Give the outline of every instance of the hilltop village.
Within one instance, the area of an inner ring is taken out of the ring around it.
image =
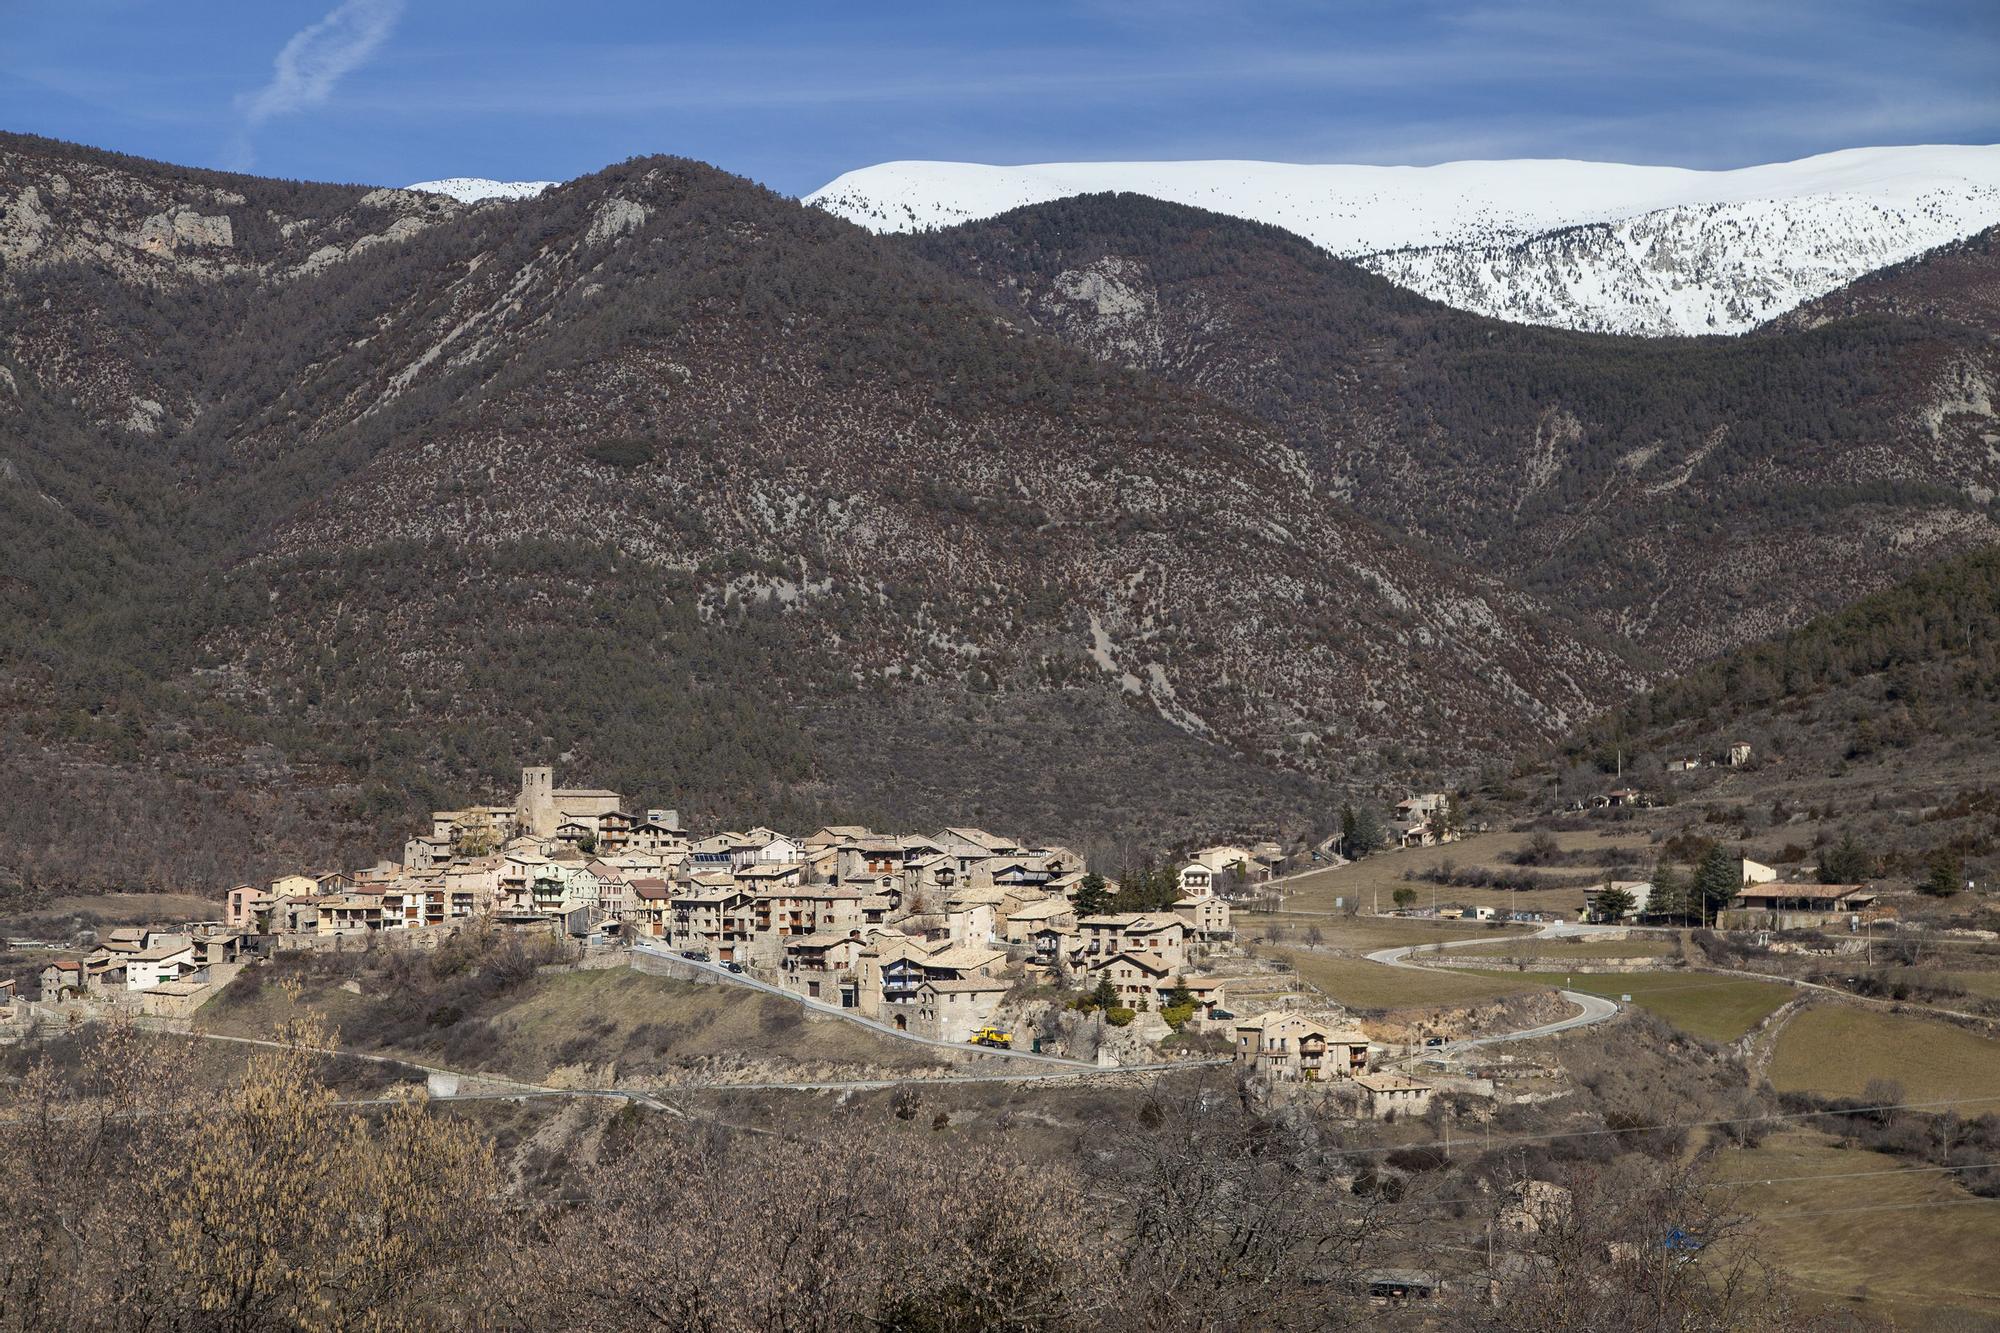
[[[1370,1075],[1370,1038],[1342,1015],[1279,1010],[1245,1017],[1231,1011],[1216,964],[1238,957],[1231,902],[1260,891],[1287,857],[1277,843],[1203,848],[1175,870],[1151,875],[1146,910],[1117,910],[1130,895],[1063,846],[1029,845],[970,826],[923,834],[882,834],[857,826],[826,826],[799,838],[764,828],[691,836],[673,809],[630,810],[618,791],[557,787],[550,767],[525,768],[514,803],[434,811],[429,828],[406,841],[402,859],[356,870],[295,874],[229,891],[224,919],[175,932],[114,930],[84,959],[51,964],[43,976],[43,1003],[110,1001],[164,1017],[187,1015],[256,956],[306,949],[342,950],[390,940],[421,948],[470,923],[566,935],[589,957],[612,954],[764,984],[929,1041],[1012,1047],[1026,997],[1061,993],[1126,1038],[1106,1046],[1127,1058],[1154,1058],[1156,1044],[1180,1034],[1199,1035],[1277,1082],[1359,1077],[1357,1090],[1389,1107],[1415,1102],[1427,1091],[1395,1074]],[[1389,839],[1428,838],[1443,797],[1405,801]]]

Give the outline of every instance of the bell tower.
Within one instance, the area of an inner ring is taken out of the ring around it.
[[[546,837],[553,834],[556,824],[556,812],[553,796],[553,768],[547,766],[523,768],[520,793],[517,799],[515,814],[517,822],[525,832],[538,837]]]

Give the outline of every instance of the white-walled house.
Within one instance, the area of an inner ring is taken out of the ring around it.
[[[1216,869],[1196,860],[1183,867],[1179,873],[1179,888],[1185,897],[1205,897],[1213,894]]]
[[[198,969],[193,943],[183,936],[155,944],[125,958],[126,986],[129,991],[146,990],[193,972]]]

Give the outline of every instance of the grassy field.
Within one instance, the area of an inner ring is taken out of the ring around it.
[[[567,973],[545,973],[459,1021],[485,1024],[491,1034],[479,1042],[443,1046],[361,1047],[422,1062],[540,1082],[562,1067],[572,1067],[571,1085],[594,1085],[665,1073],[703,1063],[770,1065],[773,1078],[801,1069],[909,1071],[943,1062],[925,1051],[843,1021],[806,1018],[797,1003],[728,986],[705,986],[617,968]],[[267,1035],[291,1007],[277,986],[264,986],[249,1001],[211,1001],[196,1015],[197,1028],[247,1037]],[[315,989],[304,1001],[350,1033],[375,1028],[377,1001],[333,986]]]
[[[1776,1134],[1755,1149],[1729,1149],[1717,1163],[1721,1179],[1749,1182],[1729,1194],[1750,1218],[1750,1236],[1761,1252],[1809,1291],[1873,1321],[1893,1320],[1904,1329],[1973,1327],[1971,1321],[1935,1318],[1952,1308],[1986,1319],[2000,1319],[2000,1266],[1972,1261],[1974,1256],[2000,1254],[2000,1202],[1974,1202],[1942,1174],[1895,1171],[1908,1164],[1890,1156],[1838,1146],[1829,1137],[1803,1130]]]
[[[1474,1004],[1548,988],[1540,980],[1509,973],[1480,973],[1390,967],[1360,959],[1271,946],[1258,951],[1291,962],[1301,978],[1344,1006],[1357,1009],[1391,1009]]]
[[[1485,957],[1520,957],[1533,959],[1570,960],[1626,960],[1665,957],[1673,953],[1676,947],[1673,941],[1665,939],[1598,940],[1592,939],[1533,939],[1513,943],[1501,942],[1464,946],[1451,950],[1452,954]]]
[[[1804,1091],[1830,1096],[1860,1096],[1872,1079],[1888,1079],[1900,1084],[1907,1100],[1926,1101],[1965,1098],[1992,1098],[1991,1104],[1966,1107],[1968,1116],[2000,1110],[2000,1043],[1946,1023],[1843,1004],[1823,1004],[1795,1016],[1780,1035],[1770,1070],[1771,1083],[1781,1091]]]
[[[1336,897],[1359,903],[1363,911],[1391,909],[1394,890],[1404,887],[1416,888],[1423,906],[1433,901],[1433,885],[1404,880],[1405,872],[1429,870],[1448,860],[1459,866],[1510,867],[1503,856],[1525,847],[1531,834],[1497,832],[1476,834],[1444,846],[1382,852],[1346,866],[1310,872],[1288,879],[1279,887],[1287,896],[1287,909],[1332,911]],[[1555,834],[1563,850],[1597,852],[1588,865],[1550,867],[1546,873],[1566,876],[1588,874],[1592,868],[1622,859],[1638,864],[1649,864],[1653,854],[1643,831],[1621,826],[1611,838],[1594,831]],[[1574,913],[1583,906],[1581,889],[1552,889],[1511,895],[1503,890],[1435,886],[1437,902]]]
[[[1416,918],[1321,916],[1284,913],[1244,913],[1237,914],[1233,920],[1240,933],[1254,940],[1275,934],[1275,943],[1310,942],[1313,930],[1319,932],[1318,947],[1360,952],[1401,945],[1421,946],[1441,941],[1480,937],[1498,940],[1533,932],[1533,926]]]
[[[40,907],[0,919],[0,932],[5,932],[13,922],[36,924],[59,921],[78,915],[94,917],[106,925],[146,925],[158,923],[177,923],[192,920],[221,920],[225,909],[224,902],[186,894],[164,893],[105,893],[57,898]]]
[[[1736,1040],[1792,996],[1791,988],[1780,983],[1722,977],[1711,974],[1682,972],[1611,974],[1531,972],[1511,975],[1534,984],[1557,986],[1615,999],[1629,993],[1633,1003],[1686,1032],[1713,1041],[1724,1042]]]
[[[2000,999],[2000,972],[1984,971],[1977,972],[1955,971],[1943,975],[1971,995],[1988,999]]]

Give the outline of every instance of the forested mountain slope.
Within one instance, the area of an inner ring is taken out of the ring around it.
[[[1943,311],[1845,318],[1744,339],[1646,340],[1523,328],[1446,309],[1328,255],[1287,232],[1130,194],[1070,198],[902,242],[988,286],[1026,319],[1108,360],[1152,371],[1230,402],[1266,422],[1311,459],[1321,484],[1360,508],[1505,575],[1680,666],[1796,624],[1883,585],[1895,572],[2000,536],[1991,505],[2000,480],[1989,386],[2000,362],[1990,323],[1957,324]],[[1870,286],[1887,291],[1929,270],[1915,264]]]
[[[2000,328],[2000,226],[1935,249],[1913,260],[1871,274],[1772,320],[1768,328],[1779,331],[1809,329],[1833,320],[1870,315],[1936,320],[1990,332]]]
[[[1772,639],[1752,644],[1651,687],[1581,732],[1571,748],[1601,747],[1623,741],[1657,747],[1674,745],[1676,736],[1718,737],[1751,726],[1759,715],[1789,713],[1841,698],[1827,718],[1841,735],[1930,732],[1990,735],[2000,723],[2000,548],[1990,547],[1932,565],[1890,588]],[[1866,694],[1875,707],[1863,707],[1842,692]]]
[[[1638,785],[1670,803],[1693,836],[1741,846],[1790,875],[1811,876],[1836,845],[1842,849],[1839,876],[1919,883],[1943,873],[1944,883],[1991,882],[2000,852],[2000,770],[1993,759],[2000,740],[2000,548],[1991,547],[1930,565],[1894,586],[1780,636],[1744,647],[1658,684],[1569,737],[1555,752],[1554,785],[1541,788],[1544,803],[1572,801],[1613,785]],[[1750,746],[1747,765],[1723,768],[1718,759],[1738,742]]]
[[[11,136],[0,141],[8,263],[0,293],[0,492],[11,634],[0,645],[5,754],[24,797],[0,817],[0,861],[33,883],[231,880],[283,858],[373,854],[416,808],[501,792],[521,762],[559,761],[575,779],[682,806],[693,818],[976,820],[1050,837],[1181,836],[1315,819],[1324,784],[1461,765],[1567,729],[1640,680],[1619,652],[1565,629],[1563,616],[1497,580],[1444,566],[1322,494],[1306,455],[1267,425],[1193,387],[1104,363],[1012,318],[993,297],[881,238],[701,165],[665,157],[633,161],[522,201],[466,206],[434,196],[221,177]]]

